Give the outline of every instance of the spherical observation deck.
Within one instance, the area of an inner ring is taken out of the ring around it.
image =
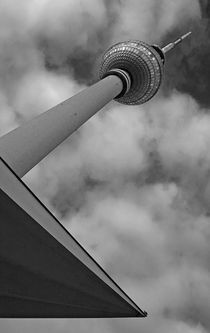
[[[129,89],[125,90],[124,95],[121,94],[115,98],[119,102],[124,104],[133,105],[143,104],[154,96],[158,90],[160,86],[163,73],[164,59],[164,54],[155,46],[151,46],[141,41],[133,41],[120,42],[109,48],[103,56],[99,75],[101,79],[109,75],[113,75],[118,69],[127,73],[130,78],[131,82]]]

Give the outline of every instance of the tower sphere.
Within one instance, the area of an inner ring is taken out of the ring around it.
[[[118,75],[118,70],[128,74],[131,82],[129,89],[125,89],[124,94],[121,94],[114,99],[121,103],[131,105],[136,105],[144,103],[153,97],[159,89],[163,73],[164,55],[160,48],[156,46],[151,46],[141,41],[132,40],[130,41],[121,42],[114,45],[107,50],[103,56],[99,74],[101,79],[112,74]]]

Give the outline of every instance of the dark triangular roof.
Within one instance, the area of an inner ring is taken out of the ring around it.
[[[130,317],[137,316],[142,317],[146,315],[119,287],[79,244],[12,171],[3,160],[0,160],[0,268],[0,317],[64,317],[68,318],[106,317]]]

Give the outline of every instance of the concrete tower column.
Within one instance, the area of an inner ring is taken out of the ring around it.
[[[28,121],[21,126],[12,131],[0,138],[0,156],[6,161],[19,177],[22,177],[48,154],[91,117],[115,97],[120,94],[123,88],[123,82],[117,75],[109,75],[92,86],[86,89],[33,119]]]
[[[6,161],[19,177],[22,177],[63,141],[112,99],[116,99],[118,102],[129,105],[136,105],[144,103],[151,99],[157,92],[160,86],[162,78],[165,59],[165,53],[172,49],[190,34],[189,32],[173,42],[162,48],[156,45],[152,45],[136,40],[117,43],[109,48],[102,57],[102,62],[100,70],[100,76],[101,80],[92,86],[26,123],[11,132],[0,138],[0,156]]]

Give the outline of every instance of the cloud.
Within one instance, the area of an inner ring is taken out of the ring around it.
[[[136,107],[123,106],[113,102],[93,118],[28,174],[24,179],[48,207],[60,218],[63,223],[141,307],[149,312],[149,318],[142,320],[59,320],[1,321],[0,326],[4,332],[50,331],[57,332],[75,331],[80,332],[140,332],[169,332],[205,333],[209,331],[209,250],[209,161],[210,119],[206,102],[193,93],[191,87],[195,80],[189,81],[184,62],[188,56],[189,74],[198,59],[192,51],[199,39],[199,34],[168,57],[165,85],[156,97],[147,104]],[[137,38],[150,42],[168,42],[170,37],[177,37],[190,24],[205,32],[206,26],[198,21],[201,14],[198,1],[191,0],[179,1],[133,1],[103,1],[89,0],[75,2],[63,0],[50,2],[37,0],[16,2],[9,0],[1,2],[0,27],[0,130],[2,134],[74,94],[96,79],[96,71],[101,53],[113,42],[130,38]],[[199,55],[207,54],[201,47],[203,38],[199,45]]]
[[[161,0],[157,1],[153,0],[148,1],[146,0],[132,0],[130,1],[120,1],[120,14],[114,35],[116,38],[129,39],[135,39],[146,40],[152,43],[157,42],[168,32],[174,29],[178,23],[182,25],[184,19],[186,21],[200,17],[200,11],[198,1],[190,0],[181,1],[181,0],[176,1],[170,0]]]
[[[189,94],[196,99],[199,104],[205,109],[209,108],[210,103],[209,92],[210,83],[209,78],[209,58],[209,47],[210,27],[210,23],[209,19],[201,19],[203,20],[184,21],[184,23],[177,27],[173,31],[166,34],[163,43],[165,44],[174,39],[185,31],[192,31],[191,37],[173,51],[168,58],[166,65],[166,69],[163,89],[166,95],[174,89]]]

